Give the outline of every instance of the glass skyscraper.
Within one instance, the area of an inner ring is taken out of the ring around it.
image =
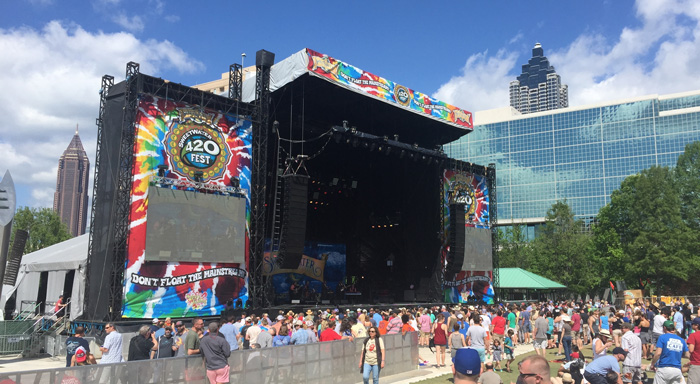
[[[675,166],[678,157],[688,143],[700,140],[700,90],[681,94],[655,95],[609,103],[560,109],[523,115],[509,107],[475,113],[473,132],[444,147],[449,157],[484,165],[495,162],[497,171],[497,204],[499,225],[525,223],[532,227],[543,222],[547,211],[556,201],[566,199],[578,218],[591,219],[610,199],[611,192],[619,187],[623,179],[653,165]]]
[[[562,84],[560,76],[556,73],[555,69],[544,55],[542,46],[537,42],[532,51],[532,55],[527,64],[522,65],[522,73],[513,81],[509,84],[510,94],[510,106],[524,114],[561,108],[568,107],[568,86]]]

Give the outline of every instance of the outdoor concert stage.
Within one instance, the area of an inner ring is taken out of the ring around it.
[[[471,113],[319,53],[305,49],[274,65],[274,53],[258,51],[255,76],[242,82],[242,67],[231,65],[228,95],[216,95],[139,73],[138,63],[128,63],[126,80],[115,84],[111,75],[103,78],[98,134],[98,142],[84,318],[90,320],[133,318],[215,316],[222,312],[226,303],[240,299],[254,309],[312,305],[323,301],[339,303],[458,302],[470,294],[493,299],[493,261],[495,209],[495,169],[447,158],[440,147],[472,131]]]

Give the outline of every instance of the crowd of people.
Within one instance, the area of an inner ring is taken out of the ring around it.
[[[695,317],[692,304],[678,305],[641,302],[618,309],[603,302],[561,302],[485,305],[458,305],[388,309],[334,309],[310,310],[300,313],[279,311],[275,316],[247,314],[226,317],[205,326],[204,319],[194,319],[189,329],[182,321],[153,319],[153,325],[144,325],[130,341],[127,361],[198,355],[205,356],[207,372],[212,383],[228,382],[228,358],[232,352],[241,349],[271,348],[337,340],[362,340],[363,346],[358,364],[366,384],[370,378],[377,383],[386,358],[382,335],[419,331],[419,357],[421,364],[428,364],[420,355],[427,353],[428,348],[436,354],[436,367],[446,367],[448,350],[453,370],[458,373],[466,349],[478,365],[478,373],[493,378],[488,372],[501,371],[511,372],[515,346],[532,344],[538,356],[544,357],[546,349],[556,349],[563,363],[559,371],[563,379],[578,384],[584,381],[595,384],[614,383],[643,383],[646,369],[656,370],[655,383],[679,383],[687,371],[689,384],[700,384],[700,349],[695,352],[695,346],[699,341],[700,317]],[[75,335],[67,340],[67,366],[96,363],[82,335],[83,330],[78,328]],[[122,362],[122,338],[111,323],[105,325],[106,338],[100,349],[102,356],[100,363]],[[592,356],[588,360],[582,353],[583,345],[590,345]],[[690,363],[680,366],[682,356],[690,357]],[[652,360],[649,365],[642,365],[642,359]],[[522,376],[523,362],[519,367]]]

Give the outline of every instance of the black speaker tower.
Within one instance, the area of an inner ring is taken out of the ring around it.
[[[303,253],[306,231],[306,225],[308,202],[308,183],[309,177],[306,175],[292,174],[282,176],[283,183],[282,220],[279,254],[281,259],[280,267],[283,269],[295,269],[299,266]]]
[[[461,270],[464,261],[465,253],[465,204],[453,203],[449,205],[450,217],[449,250],[447,257],[447,262],[445,274],[445,281],[449,281],[453,280],[455,274]]]

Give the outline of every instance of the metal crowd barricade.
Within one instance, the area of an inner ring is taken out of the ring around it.
[[[300,382],[314,384],[343,383],[357,383],[363,381],[358,366],[364,339],[359,339],[352,342],[346,340],[271,348],[233,351],[229,359],[231,383],[246,382],[276,384]],[[39,370],[0,374],[0,381],[8,379],[17,383],[47,384],[64,383],[99,384],[114,384],[179,383],[207,384],[206,373],[202,359],[198,357],[182,357],[176,358],[65,368]],[[386,335],[382,337],[385,345],[385,368],[381,370],[382,377],[416,369],[418,364],[418,333],[413,332],[405,335]]]

